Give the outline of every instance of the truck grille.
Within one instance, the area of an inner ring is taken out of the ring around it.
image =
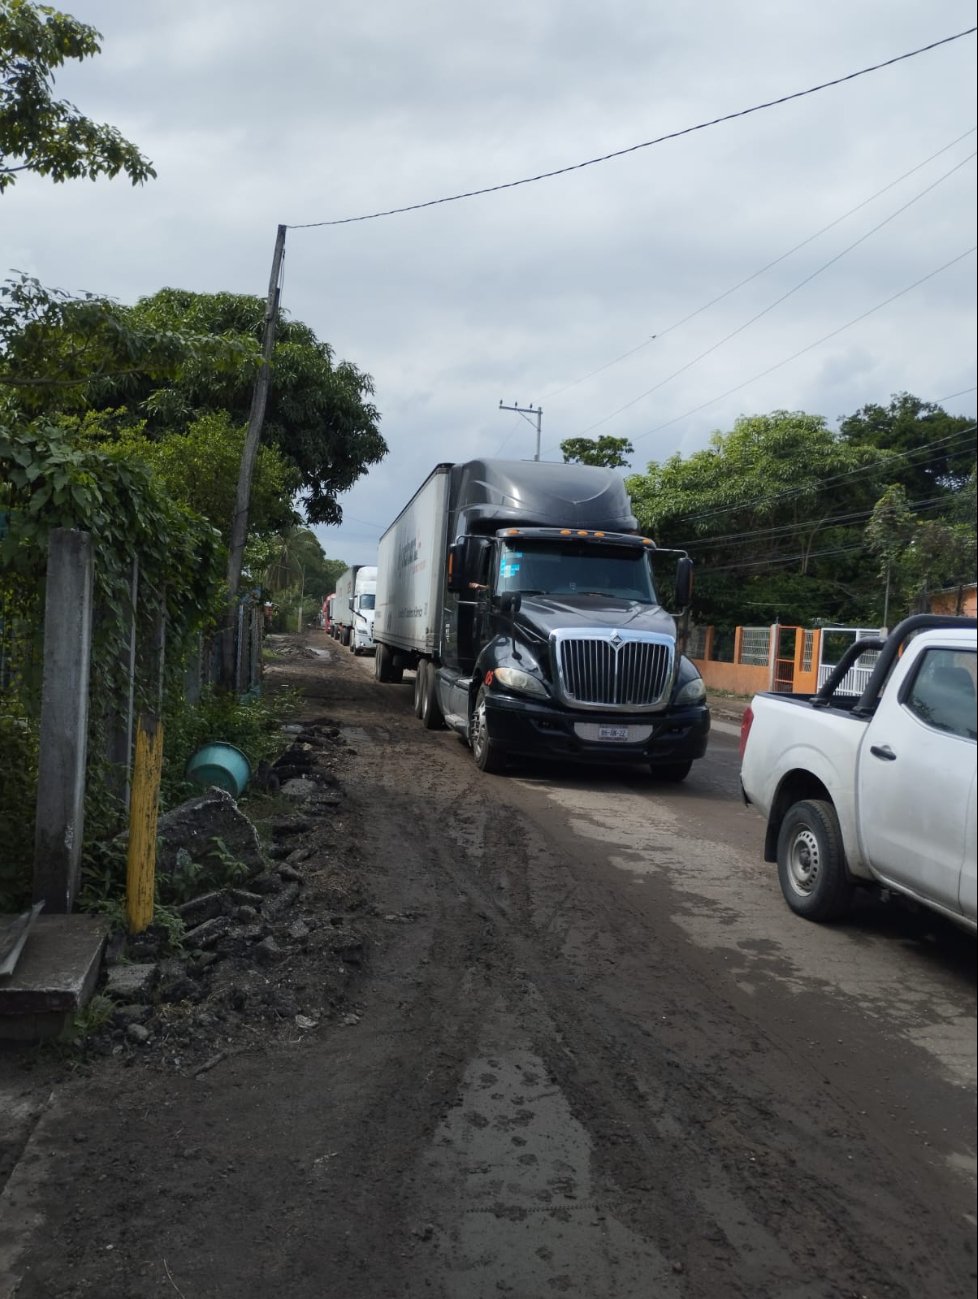
[[[664,635],[610,631],[582,636],[572,631],[557,631],[550,634],[559,691],[564,701],[570,706],[619,710],[651,709],[662,704],[671,682],[674,657],[674,641]]]

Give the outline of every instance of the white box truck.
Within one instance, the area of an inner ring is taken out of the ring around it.
[[[638,532],[623,480],[609,469],[576,464],[479,460],[437,466],[380,539],[378,551],[375,676],[379,682],[399,682],[406,668],[415,670],[415,711],[428,729],[445,724],[467,739],[479,768],[500,771],[510,756],[544,756],[600,762],[644,762],[663,780],[682,780],[706,748],[710,722],[704,684],[694,664],[677,649],[676,621],[659,604],[652,567],[653,556],[678,555],[675,603],[689,605],[692,566],[685,552],[661,551]]]
[[[374,652],[374,627],[377,566],[356,565],[346,569],[337,581],[334,596],[332,622],[334,637],[358,656]]]

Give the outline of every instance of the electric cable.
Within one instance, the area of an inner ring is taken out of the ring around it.
[[[974,133],[977,128],[972,127],[954,140],[836,218],[757,270],[668,326],[659,330],[641,343],[580,377],[544,393],[544,399],[548,400],[569,390],[636,354],[724,300],[826,233],[901,183]]]
[[[706,121],[597,157],[525,178],[407,205],[345,218],[290,224],[287,229],[312,229],[358,223],[406,213],[536,183],[628,155],[650,147],[821,92],[907,60],[973,34],[978,28],[972,27],[889,59],[805,89]]]

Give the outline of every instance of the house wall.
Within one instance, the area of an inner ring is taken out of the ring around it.
[[[693,661],[700,672],[708,690],[713,689],[747,696],[770,689],[770,668],[766,666],[739,664],[709,660],[694,659]]]
[[[930,608],[932,613],[955,615],[959,613],[958,606],[959,593],[957,588],[933,594],[930,598]],[[960,612],[961,616],[976,617],[976,607],[978,607],[978,589],[974,583],[965,587],[963,591]]]

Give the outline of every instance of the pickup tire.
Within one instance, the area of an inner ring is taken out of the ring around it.
[[[506,764],[505,755],[490,737],[485,704],[486,690],[483,685],[479,690],[470,720],[469,731],[469,741],[474,760],[478,768],[484,772],[494,774],[501,772]]]
[[[838,818],[831,803],[823,800],[803,800],[789,808],[780,827],[777,850],[778,874],[783,895],[790,909],[803,918],[817,922],[838,919],[848,911],[852,894],[852,885],[848,875]]]

